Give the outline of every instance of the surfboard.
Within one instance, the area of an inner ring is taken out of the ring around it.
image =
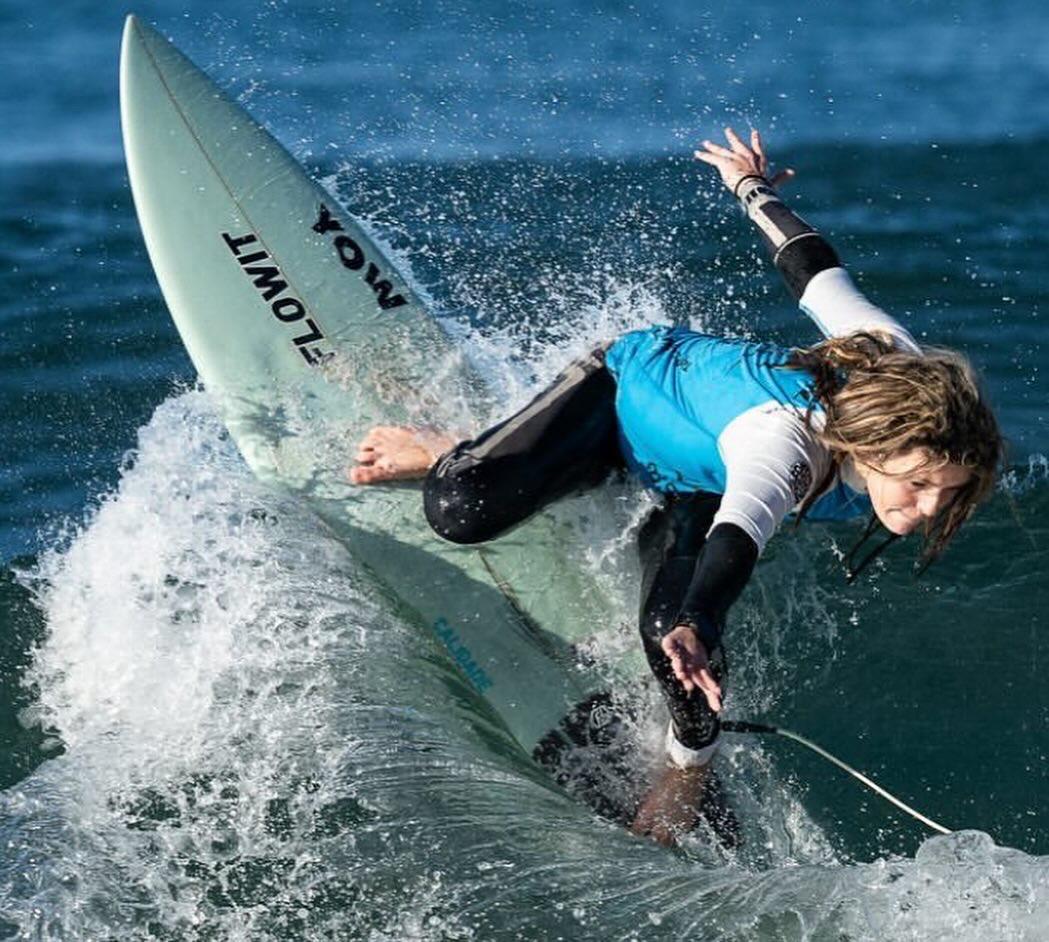
[[[449,421],[442,411],[452,401],[467,408],[482,382],[369,231],[316,182],[281,144],[170,42],[134,16],[127,17],[120,64],[121,115],[128,174],[142,233],[164,298],[190,357],[246,462],[260,479],[297,496],[375,577],[423,623],[524,750],[540,760],[585,730],[600,729],[609,718],[606,675],[580,662],[577,644],[614,616],[588,574],[563,551],[565,536],[551,516],[541,515],[504,537],[480,547],[453,546],[434,535],[425,522],[418,484],[353,487],[344,472],[355,442],[373,423]]]

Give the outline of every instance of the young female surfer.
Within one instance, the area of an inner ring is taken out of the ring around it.
[[[861,295],[826,240],[785,205],[772,184],[791,175],[789,170],[769,181],[761,137],[753,130],[749,147],[728,127],[726,148],[707,141],[695,157],[713,166],[757,227],[790,291],[828,339],[801,351],[709,336],[680,328],[651,328],[627,333],[572,365],[523,410],[472,440],[461,441],[431,430],[387,426],[373,429],[361,444],[350,477],[357,484],[425,477],[424,510],[436,533],[458,543],[492,540],[562,495],[598,484],[624,467],[663,498],[638,535],[643,568],[640,629],[648,660],[672,714],[666,742],[668,761],[636,814],[634,830],[666,843],[696,823],[710,760],[717,748],[725,669],[721,637],[727,611],[746,585],[761,551],[785,516],[823,521],[873,514],[862,545],[880,522],[893,538],[923,531],[922,565],[936,558],[991,488],[1003,446],[996,422],[967,361],[957,353],[921,348],[900,324]]]

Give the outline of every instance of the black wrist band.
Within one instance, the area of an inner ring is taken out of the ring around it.
[[[772,186],[766,178],[759,174],[746,174],[737,181],[733,188],[733,194],[738,200],[739,196],[739,190],[743,183],[749,180],[756,180],[768,186]]]

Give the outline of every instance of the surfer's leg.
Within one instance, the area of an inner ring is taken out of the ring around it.
[[[704,696],[688,696],[681,683],[674,677],[669,660],[661,647],[662,637],[671,630],[696,568],[697,560],[705,544],[705,538],[720,503],[721,495],[700,493],[670,497],[665,505],[653,512],[638,534],[643,573],[639,624],[645,650],[651,670],[659,682],[671,714],[674,740],[688,752],[711,755],[720,730],[717,715],[709,707]],[[722,684],[725,671],[724,653],[719,645],[708,652],[714,677]]]
[[[563,495],[601,483],[613,471],[624,466],[618,444],[615,411],[615,381],[604,364],[604,346],[566,368],[551,385],[523,409],[473,440],[465,441],[440,458],[428,474],[424,490],[424,506],[429,523],[438,534],[456,543],[477,543],[492,539]]]
[[[639,533],[639,547],[643,569],[640,620],[641,635],[649,665],[660,686],[672,718],[667,740],[669,764],[659,771],[636,816],[633,827],[634,833],[650,835],[663,844],[673,843],[676,833],[691,831],[702,816],[708,818],[723,845],[738,845],[738,826],[730,810],[721,803],[707,801],[719,790],[708,767],[715,750],[720,730],[719,720],[702,695],[689,696],[674,675],[660,642],[673,626],[704,546],[705,538],[720,503],[720,495],[700,493],[693,495],[670,497],[665,506],[653,512]],[[725,656],[720,645],[708,651],[712,672],[724,689],[726,674]]]

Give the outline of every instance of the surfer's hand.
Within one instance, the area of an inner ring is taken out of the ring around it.
[[[716,713],[721,711],[721,688],[709,668],[709,662],[707,649],[691,625],[681,624],[672,629],[661,641],[662,650],[669,659],[675,676],[682,684],[685,690],[690,693],[697,688],[703,693],[711,710]]]
[[[789,168],[779,171],[772,178],[768,177],[768,161],[760,134],[756,129],[751,129],[750,147],[745,144],[731,127],[725,127],[725,135],[730,147],[727,148],[707,140],[702,141],[703,150],[695,150],[694,157],[717,168],[726,187],[734,193],[738,184],[744,177],[751,176],[765,177],[774,188],[794,178],[795,171]]]

